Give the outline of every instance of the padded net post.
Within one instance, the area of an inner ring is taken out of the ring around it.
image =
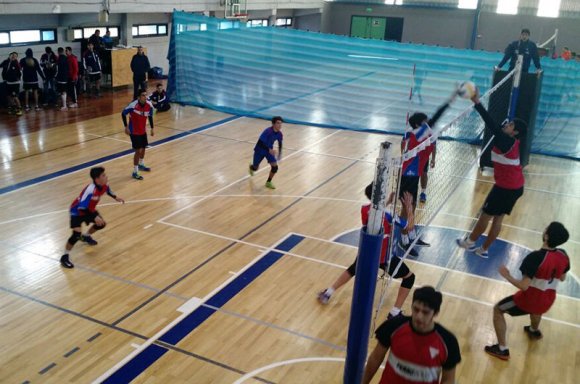
[[[388,142],[382,143],[375,174],[368,225],[361,229],[352,303],[347,345],[347,351],[343,383],[348,384],[356,384],[361,382],[367,354],[373,305],[383,237],[383,221],[391,155],[392,144]]]

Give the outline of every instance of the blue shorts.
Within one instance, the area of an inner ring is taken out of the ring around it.
[[[255,167],[259,166],[259,165],[264,158],[264,157],[267,159],[268,163],[276,163],[277,159],[267,151],[263,150],[254,150],[253,165]]]

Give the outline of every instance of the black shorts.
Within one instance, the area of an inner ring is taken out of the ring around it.
[[[142,135],[135,135],[131,134],[130,136],[132,144],[132,148],[137,149],[146,148],[148,145],[148,141],[147,136],[146,134]]]
[[[62,94],[67,92],[68,87],[68,83],[64,83],[58,82],[57,81],[56,86],[57,93]]]
[[[89,73],[88,78],[90,82],[95,82],[101,79],[101,74],[99,73],[95,74],[90,74]]]
[[[38,83],[24,83],[23,85],[23,89],[26,90],[38,90],[39,88]]]
[[[7,94],[13,96],[18,96],[20,92],[20,84],[6,84]]]
[[[388,274],[394,278],[402,278],[406,276],[411,272],[407,265],[403,262],[396,275],[393,276],[393,273],[398,264],[400,260],[397,256],[393,256],[389,268]],[[347,270],[351,276],[355,276],[356,270],[357,260],[356,258],[354,262]],[[381,264],[380,267],[381,269],[386,270],[387,266],[386,264]]]
[[[95,222],[95,218],[100,215],[99,214],[97,210],[93,213],[86,213],[85,215],[79,216],[71,215],[70,218],[70,228],[74,228],[81,227],[82,223],[88,224],[93,223]]]
[[[420,178],[419,176],[401,176],[401,183],[400,187],[399,196],[402,197],[404,192],[410,192],[413,197],[413,203],[417,202],[418,189]]]
[[[524,189],[522,187],[518,189],[514,190],[505,189],[494,185],[487,197],[482,208],[483,212],[492,216],[497,216],[505,214],[509,215],[511,212],[516,202],[523,194]]]
[[[513,295],[511,296],[506,297],[497,303],[496,305],[502,312],[507,313],[511,316],[520,316],[529,314],[530,313],[520,309],[515,303],[513,299],[514,297]]]

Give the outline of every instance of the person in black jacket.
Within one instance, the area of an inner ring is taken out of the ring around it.
[[[507,46],[505,50],[503,60],[494,68],[497,72],[510,59],[509,70],[510,71],[515,68],[518,55],[523,55],[523,60],[522,69],[523,73],[528,73],[531,60],[533,60],[538,74],[542,72],[538,51],[536,44],[529,40],[530,34],[529,29],[522,29],[520,37],[520,40],[514,41]]]
[[[20,64],[23,75],[23,85],[25,92],[25,110],[30,111],[29,100],[29,95],[32,91],[34,95],[35,107],[37,111],[41,109],[38,102],[39,98],[38,92],[39,86],[38,81],[39,83],[38,74],[45,81],[46,79],[44,74],[37,59],[33,57],[33,53],[32,49],[28,48],[25,53],[25,58],[21,59]]]
[[[138,99],[140,89],[147,90],[147,74],[150,69],[150,65],[149,61],[147,57],[144,53],[143,47],[139,45],[137,54],[133,56],[130,66],[133,73],[134,94],[133,99],[134,100]]]
[[[9,54],[9,59],[5,60],[0,66],[2,67],[2,77],[6,84],[9,104],[9,113],[11,114],[22,115],[22,110],[19,98],[20,88],[20,83],[22,74],[20,65],[18,61],[18,55],[15,51]]]
[[[87,85],[87,93],[91,95],[92,88],[94,83],[96,97],[100,97],[100,89],[101,73],[102,69],[98,53],[93,43],[89,41],[87,46],[88,50],[84,53],[82,61],[84,72],[85,78],[88,82]]]
[[[163,112],[168,111],[171,107],[165,91],[162,84],[160,82],[156,87],[156,91],[152,93],[149,99],[152,103],[154,107],[157,112]]]
[[[61,97],[62,105],[60,109],[62,111],[68,111],[67,102],[67,92],[69,80],[69,65],[67,57],[65,54],[64,48],[60,47],[59,46],[58,51],[57,69],[56,80],[56,85],[57,91]]]
[[[45,77],[43,84],[43,89],[44,105],[52,104],[56,102],[55,82],[57,57],[53,51],[48,45],[45,49],[45,53],[41,56],[40,60],[40,64],[43,70]]]

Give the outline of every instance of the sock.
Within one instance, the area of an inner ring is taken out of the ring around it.
[[[335,291],[335,289],[331,287],[330,287],[326,289],[325,292],[326,294],[327,292],[328,296],[331,296]]]
[[[500,352],[501,350],[502,352],[508,350],[508,347],[507,346],[499,345]]]
[[[397,307],[393,307],[390,311],[389,313],[394,316],[396,316],[400,314],[401,313],[401,309]]]
[[[134,173],[138,173],[139,169],[138,165],[135,165],[134,168]]]
[[[471,245],[475,244],[475,241],[473,241],[468,237],[470,236],[466,236],[464,240],[466,240],[464,241],[468,243],[467,244],[471,246]]]
[[[403,244],[404,245],[408,245],[409,243],[409,236],[405,234],[401,234],[401,240]]]
[[[416,237],[416,232],[414,227],[408,234],[409,238],[411,241],[415,239]]]
[[[142,166],[144,165],[144,160],[145,159],[141,158],[139,160],[139,165],[143,165]]]
[[[532,332],[537,332],[538,330],[539,329],[534,329],[530,324],[529,330]]]
[[[69,252],[71,252],[65,248],[64,254],[63,255],[64,257],[68,257],[69,256]]]
[[[422,188],[421,191],[421,193],[425,193],[426,192],[426,188]]]

